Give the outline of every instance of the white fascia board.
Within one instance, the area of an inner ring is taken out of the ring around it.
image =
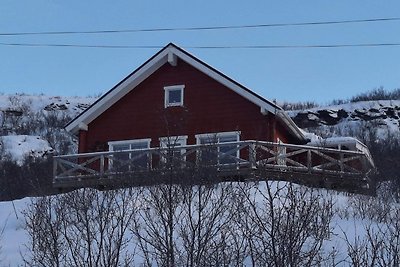
[[[84,113],[83,113],[81,117],[66,127],[66,131],[74,133],[78,131],[80,123],[83,123],[87,125],[91,122],[115,103],[143,81],[159,68],[167,62],[169,49],[166,49],[150,61],[131,76],[120,84],[106,95],[103,99],[100,99],[97,103]]]
[[[191,57],[190,57],[181,51],[175,48],[171,48],[176,55],[181,59],[194,67],[225,86],[231,89],[240,95],[253,103],[257,105],[262,109],[270,112],[276,114],[278,109],[247,91],[242,88],[228,79],[222,76],[218,73],[204,65],[199,62]]]
[[[281,119],[289,128],[296,137],[301,140],[305,141],[306,139],[306,138],[303,133],[300,129],[288,115],[284,111],[281,111],[277,112],[277,117]]]
[[[262,113],[266,111],[276,114],[278,113],[279,109],[257,97],[230,80],[226,78],[217,72],[196,60],[173,46],[169,46],[163,51],[148,62],[115,88],[110,91],[105,97],[101,99],[86,111],[78,118],[66,127],[67,132],[76,133],[79,129],[79,125],[82,123],[88,125],[96,118],[110,107],[164,64],[169,61],[173,61],[178,57],[205,74],[237,93],[251,102],[259,106]]]

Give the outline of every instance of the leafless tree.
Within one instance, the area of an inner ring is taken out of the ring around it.
[[[222,183],[215,185],[198,185],[187,187],[183,191],[182,214],[182,218],[179,223],[178,234],[180,239],[182,239],[182,246],[180,256],[182,266],[226,266],[230,264],[233,257],[231,245],[232,233],[230,230],[232,219],[235,213],[231,206],[234,186],[230,183]]]
[[[138,190],[113,190],[101,192],[87,188],[78,190],[62,195],[35,199],[25,212],[26,228],[30,238],[31,256],[23,260],[29,265],[40,266],[127,266],[132,265],[135,248],[131,242],[131,237],[127,230],[136,209]]]
[[[347,246],[347,252],[348,256],[347,263],[353,266],[399,266],[400,262],[400,208],[396,198],[391,199],[379,197],[367,197],[359,198],[354,202],[349,202],[351,211],[350,218],[359,220],[358,225],[353,237],[343,231],[343,237]]]
[[[180,185],[169,183],[145,188],[141,196],[141,204],[131,226],[131,231],[136,238],[145,266],[153,266],[154,263],[158,266],[165,266],[169,267],[176,266],[176,261],[177,245],[176,238],[177,224],[180,220],[182,211],[179,207],[182,200],[182,189]]]
[[[332,199],[323,197],[309,188],[294,185],[290,183],[267,182],[252,185],[248,184],[240,184],[243,202],[239,202],[238,208],[242,215],[238,221],[242,234],[247,239],[248,252],[253,266],[319,266],[323,260],[322,253],[322,247],[324,240],[328,239],[331,231],[330,223],[332,218]]]

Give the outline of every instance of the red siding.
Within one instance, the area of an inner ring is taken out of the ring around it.
[[[252,139],[273,141],[273,120],[276,118],[271,115],[263,116],[259,107],[209,77],[183,61],[179,61],[175,68],[167,63],[106,111],[89,124],[85,148],[89,151],[107,149],[106,143],[110,141],[146,138],[152,138],[152,146],[158,146],[158,138],[165,136],[188,135],[188,144],[195,144],[195,134],[231,131],[241,131],[241,140]],[[174,107],[164,108],[164,86],[177,85],[185,84],[184,93],[184,107]],[[285,136],[285,131],[280,129],[277,124],[277,133],[282,140],[289,140]]]

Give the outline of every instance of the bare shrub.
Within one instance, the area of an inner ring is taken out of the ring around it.
[[[134,248],[129,247],[131,236],[127,234],[128,227],[135,211],[136,191],[130,190],[118,190],[99,192],[93,189],[81,189],[62,195],[34,199],[24,213],[26,221],[26,229],[31,240],[27,245],[30,249],[31,255],[23,260],[30,266],[130,266],[133,262]]]
[[[141,199],[141,203],[137,213],[133,220],[133,224],[131,227],[131,231],[135,237],[139,246],[139,250],[146,266],[167,266],[169,267],[176,266],[177,240],[177,223],[180,221],[182,212],[179,208],[182,198],[182,190],[181,186],[174,184],[163,184],[161,185],[148,187],[144,189]]]
[[[306,102],[297,102],[295,103],[285,102],[280,106],[285,110],[304,110],[319,107],[319,106],[316,102],[308,101]]]
[[[353,266],[399,266],[400,262],[400,210],[398,207],[389,217],[385,222],[381,223],[375,221],[367,220],[361,224],[361,234],[356,233],[354,239],[348,238],[347,234],[343,232],[347,246],[348,259],[347,262]]]
[[[345,218],[356,221],[354,231],[350,232],[343,232],[343,237],[347,246],[347,251],[348,257],[346,261],[349,265],[356,266],[399,266],[400,262],[400,206],[398,202],[397,197],[393,195],[391,189],[383,186],[377,192],[377,197],[365,196],[352,196],[348,201],[348,205]],[[343,215],[341,212],[339,215]]]
[[[183,192],[182,213],[182,218],[179,223],[178,230],[178,235],[182,242],[182,247],[179,255],[181,266],[226,266],[232,263],[233,259],[237,254],[231,246],[232,240],[232,235],[238,234],[230,232],[232,223],[232,218],[234,215],[234,211],[231,207],[232,202],[232,193],[235,187],[230,183],[222,183],[220,184],[211,186],[203,185],[186,187]],[[243,260],[239,258],[237,261]]]
[[[362,93],[351,98],[351,102],[367,101],[374,100],[387,100],[400,99],[400,88],[395,89],[391,91],[386,91],[383,87],[379,87],[369,91],[365,93]]]
[[[324,240],[329,239],[331,230],[330,224],[332,217],[332,199],[323,197],[311,189],[304,187],[296,186],[290,183],[273,183],[267,182],[262,185],[249,186],[245,184],[241,184],[241,199],[245,200],[239,203],[240,217],[237,222],[248,245],[248,251],[253,266],[318,266],[324,261],[322,247]]]

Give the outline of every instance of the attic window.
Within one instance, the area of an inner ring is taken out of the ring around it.
[[[172,86],[168,86],[164,87],[165,95],[165,107],[178,106],[183,106],[184,87],[186,87],[183,85],[176,85]]]

